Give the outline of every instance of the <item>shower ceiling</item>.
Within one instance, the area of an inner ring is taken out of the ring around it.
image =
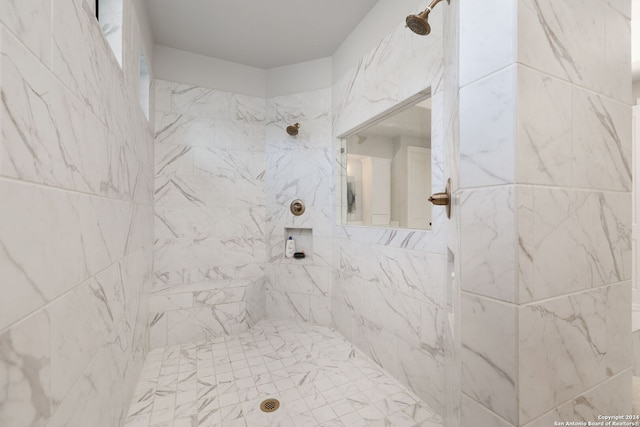
[[[255,67],[267,69],[330,56],[377,2],[377,0],[278,0],[263,1],[246,0],[146,0],[155,43],[166,46]]]

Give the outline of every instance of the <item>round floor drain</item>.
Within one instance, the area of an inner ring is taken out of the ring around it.
[[[264,400],[261,404],[260,407],[263,412],[273,412],[277,410],[279,408],[280,404],[278,400],[276,399],[266,399],[268,400]]]

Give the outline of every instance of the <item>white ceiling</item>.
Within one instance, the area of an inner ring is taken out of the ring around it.
[[[331,56],[345,39],[375,4],[378,0],[273,0],[267,1],[241,0],[146,0],[155,43],[220,59],[265,69]]]

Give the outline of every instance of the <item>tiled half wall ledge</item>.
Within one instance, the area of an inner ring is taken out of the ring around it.
[[[151,295],[149,304],[151,348],[158,348],[170,345],[192,343],[224,335],[238,334],[247,330],[265,316],[265,276],[255,278],[233,279],[191,284],[175,288],[155,291]]]

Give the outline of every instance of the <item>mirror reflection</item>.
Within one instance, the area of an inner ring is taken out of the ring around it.
[[[346,224],[396,228],[431,229],[431,205],[427,200],[431,192],[431,99],[429,98],[394,113],[346,138],[347,166],[346,189]]]

